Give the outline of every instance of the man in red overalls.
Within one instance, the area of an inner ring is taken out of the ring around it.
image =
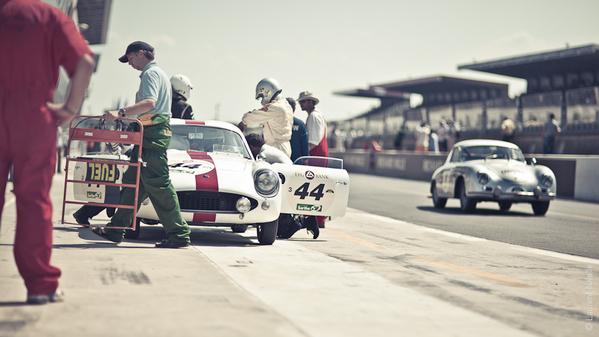
[[[299,96],[298,101],[302,109],[308,113],[306,125],[308,135],[309,151],[309,155],[312,156],[328,157],[328,146],[326,132],[326,122],[320,112],[314,107],[319,103],[319,99],[310,92],[308,91],[302,91]],[[316,219],[317,225],[316,229],[325,227],[326,217],[322,216],[317,216]],[[317,237],[319,235],[315,232],[313,236]],[[326,166],[325,162],[322,166]]]
[[[69,120],[80,110],[94,65],[91,51],[72,20],[57,9],[38,0],[0,0],[0,45],[4,47],[0,53],[0,216],[2,210],[9,166],[14,167],[14,192],[16,196],[17,218],[14,252],[16,264],[28,290],[27,303],[40,304],[62,300],[62,293],[57,290],[61,271],[50,264],[52,245],[52,206],[49,194],[56,161],[56,125]],[[51,103],[58,78],[59,65],[64,68],[71,79],[71,88],[64,104]]]

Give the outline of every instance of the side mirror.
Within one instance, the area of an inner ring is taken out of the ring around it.
[[[531,166],[535,166],[537,163],[537,161],[535,157],[532,157],[530,160],[530,164]]]

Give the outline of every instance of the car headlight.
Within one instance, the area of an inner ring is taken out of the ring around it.
[[[276,173],[269,169],[263,169],[257,171],[254,175],[254,184],[257,192],[261,195],[266,197],[270,197],[276,195],[278,191],[279,187],[279,179]]]
[[[242,197],[238,199],[236,203],[236,209],[241,213],[246,213],[250,211],[251,209],[251,202],[248,198],[244,197]]]
[[[546,174],[544,174],[540,177],[539,181],[540,185],[547,188],[551,187],[553,184],[553,178],[550,176]]]
[[[477,176],[478,182],[482,185],[486,185],[489,181],[490,180],[489,176],[485,173],[483,173],[479,172],[478,174],[477,172]]]

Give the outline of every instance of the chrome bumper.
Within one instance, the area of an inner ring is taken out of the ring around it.
[[[556,193],[543,191],[540,187],[536,187],[533,191],[515,191],[511,192],[502,190],[500,187],[496,187],[490,191],[476,191],[468,193],[467,194],[468,197],[484,200],[501,201],[501,200],[516,201],[528,202],[537,201],[549,201],[555,199]]]

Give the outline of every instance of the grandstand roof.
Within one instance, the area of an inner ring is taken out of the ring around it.
[[[458,69],[467,69],[526,79],[527,78],[554,73],[579,72],[592,69],[599,69],[599,45],[595,44],[591,44],[581,46],[519,56],[500,59],[477,63],[467,64],[458,66]]]
[[[482,81],[456,77],[446,76],[431,76],[388,83],[376,85],[379,87],[392,91],[399,91],[420,94],[424,96],[431,94],[442,92],[455,92],[467,90],[494,89],[504,90],[507,93],[508,84],[503,83]]]
[[[400,92],[390,91],[383,88],[370,86],[370,88],[366,89],[356,89],[346,90],[334,92],[334,94],[338,95],[358,97],[371,98],[386,99],[409,100],[411,94]]]
[[[90,45],[101,44],[105,44],[107,34],[110,11],[112,0],[79,0],[77,3],[77,11],[79,24],[87,24],[89,27],[81,32]]]

